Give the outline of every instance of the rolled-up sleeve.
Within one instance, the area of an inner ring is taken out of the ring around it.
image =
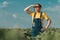
[[[43,13],[43,16],[44,20],[48,20],[50,18],[45,14],[47,13]]]

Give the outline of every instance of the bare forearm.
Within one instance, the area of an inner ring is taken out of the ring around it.
[[[26,11],[24,12],[29,11],[30,8],[34,6],[35,5],[31,5],[27,7],[23,10]]]
[[[51,23],[51,20],[48,20],[48,22],[45,28],[48,28]]]
[[[28,9],[32,6],[29,6],[25,8],[24,11],[30,10]]]

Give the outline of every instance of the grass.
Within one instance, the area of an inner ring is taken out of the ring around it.
[[[11,29],[0,29],[0,40],[28,40],[24,37],[24,33],[26,33],[26,32],[31,30],[29,29],[22,29],[18,28],[15,28]],[[45,32],[41,33],[42,34],[38,36],[41,36],[41,40],[60,40],[60,28],[51,28],[49,30],[48,28]]]

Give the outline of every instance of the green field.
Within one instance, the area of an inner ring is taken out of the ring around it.
[[[0,40],[30,40],[27,38],[27,39],[24,37],[24,33],[26,33],[26,32],[31,30],[29,29],[23,29],[17,28],[14,28],[10,29],[0,29]],[[41,36],[41,40],[60,40],[60,28],[51,28],[49,29],[48,29],[39,36]]]

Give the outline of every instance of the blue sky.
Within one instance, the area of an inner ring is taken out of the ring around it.
[[[32,4],[39,3],[42,5],[42,11],[46,13],[49,17],[51,19],[52,23],[50,26],[53,27],[60,27],[60,0],[0,0],[0,28],[17,28],[15,27],[20,28],[31,28],[32,24],[32,22],[31,18],[28,14],[24,12],[24,8]],[[34,10],[32,9],[31,9],[32,11]]]

